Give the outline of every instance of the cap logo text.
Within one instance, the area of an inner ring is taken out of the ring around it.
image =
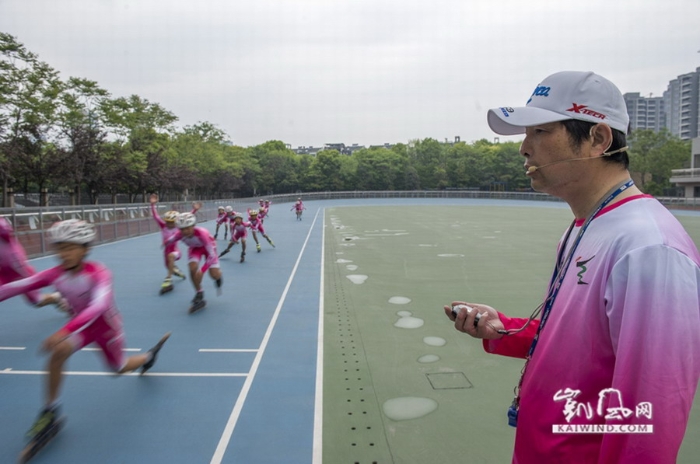
[[[528,104],[532,101],[532,97],[537,96],[542,96],[547,97],[549,96],[549,92],[551,88],[547,86],[537,86],[527,103]]]
[[[500,109],[504,115],[505,117],[509,117],[509,113],[515,112],[514,111],[512,108],[508,107],[501,107]]]
[[[575,103],[572,103],[572,107],[566,110],[572,112],[579,114],[583,114],[604,120],[607,116],[604,114],[588,109],[586,105],[579,105]]]

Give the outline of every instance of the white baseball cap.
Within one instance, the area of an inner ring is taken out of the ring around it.
[[[592,72],[564,71],[550,75],[539,84],[524,107],[502,107],[489,110],[487,116],[488,124],[493,131],[501,135],[513,135],[525,133],[526,127],[571,119],[581,120],[596,123],[603,123],[626,134],[628,129],[629,118],[623,96],[618,88],[611,82],[603,77]]]

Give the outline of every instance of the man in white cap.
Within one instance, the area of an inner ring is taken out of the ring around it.
[[[559,244],[556,264],[545,299],[530,318],[511,318],[483,304],[458,301],[444,308],[457,329],[482,340],[486,352],[527,359],[507,419],[516,429],[513,463],[675,463],[684,434],[700,375],[700,257],[697,248],[674,216],[652,197],[639,191],[630,178],[625,139],[629,120],[622,94],[612,82],[592,72],[559,72],[548,77],[536,87],[525,107],[489,109],[487,122],[496,133],[504,135],[525,134],[520,150],[533,189],[559,197],[568,203],[575,217]]]

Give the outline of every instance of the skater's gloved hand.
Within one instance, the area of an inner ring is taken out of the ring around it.
[[[50,351],[57,345],[66,339],[71,334],[63,329],[60,329],[43,341],[41,349],[46,352]]]
[[[60,293],[56,292],[55,293],[47,294],[43,294],[42,293],[41,298],[35,305],[37,307],[42,307],[47,305],[54,304],[58,303],[60,297]]]
[[[40,301],[36,305],[37,307],[41,307],[52,304],[56,306],[59,310],[66,313],[70,312],[70,306],[67,300],[58,292],[47,294],[43,294]]]

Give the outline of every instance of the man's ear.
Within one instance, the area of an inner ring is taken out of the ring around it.
[[[590,132],[591,152],[591,156],[602,156],[611,147],[613,140],[612,129],[606,124],[601,123],[591,127]]]

